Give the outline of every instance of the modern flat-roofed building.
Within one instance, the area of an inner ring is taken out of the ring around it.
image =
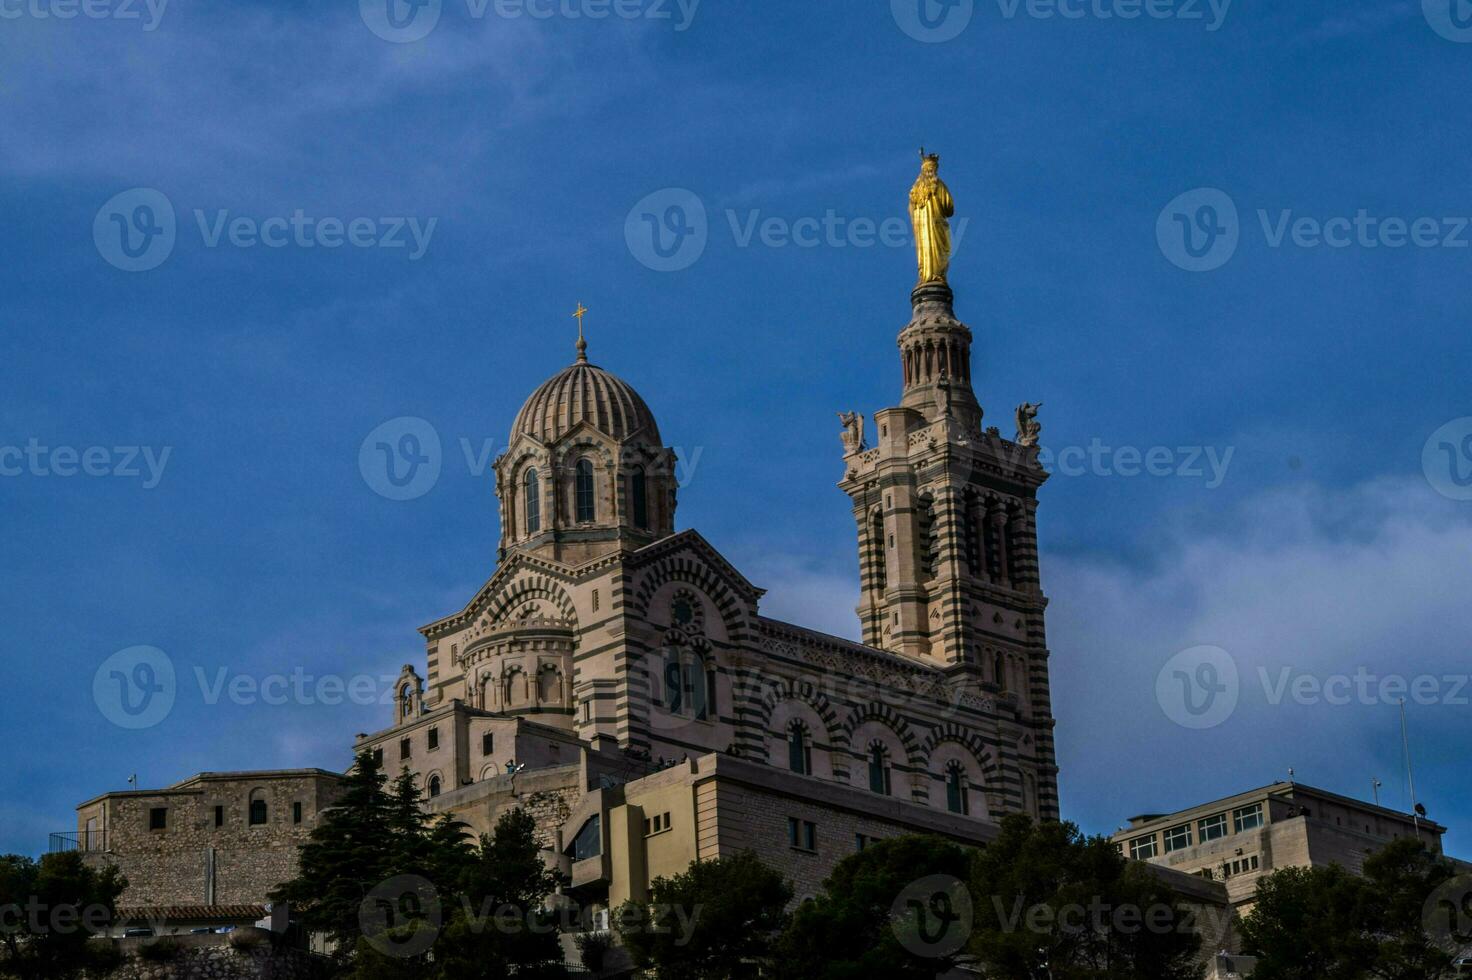
[[[1111,838],[1125,856],[1225,883],[1230,901],[1243,914],[1254,901],[1258,879],[1281,868],[1338,865],[1358,874],[1366,858],[1398,838],[1419,836],[1436,853],[1442,853],[1441,839],[1446,829],[1433,821],[1293,782],[1283,782],[1168,814],[1148,814],[1135,817]]]

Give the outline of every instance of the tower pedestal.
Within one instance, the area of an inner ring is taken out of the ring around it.
[[[971,385],[971,355],[972,333],[954,314],[954,293],[944,281],[920,284],[911,292],[912,318],[899,335],[898,344],[901,349],[904,386],[901,406],[921,412],[928,421],[937,421],[948,416],[959,421],[965,429],[979,432],[982,412]]]

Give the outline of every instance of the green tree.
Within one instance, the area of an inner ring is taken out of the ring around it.
[[[412,775],[406,771],[391,782],[367,754],[344,779],[342,795],[303,848],[298,877],[277,889],[272,898],[289,901],[305,927],[326,933],[333,941],[343,980],[422,980],[517,976],[527,980],[563,974],[561,949],[555,922],[543,906],[559,880],[543,863],[534,820],[519,808],[502,815],[492,834],[473,842],[462,822],[430,813]]]
[[[433,883],[437,889],[450,892],[456,888],[463,868],[472,855],[472,842],[467,825],[450,817],[433,815],[425,808],[423,793],[418,789],[414,775],[405,769],[394,781],[390,792],[388,812],[389,834],[386,842],[388,867],[393,875],[417,875]]]
[[[104,970],[117,960],[113,945],[93,943],[90,937],[104,931],[116,917],[116,900],[128,884],[113,865],[99,871],[87,865],[77,851],[48,854],[39,861],[17,855],[0,856],[0,977],[13,977],[22,980],[69,980],[87,971]]]
[[[307,929],[324,933],[335,943],[338,956],[347,959],[356,948],[360,932],[360,909],[372,890],[390,877],[391,801],[381,767],[370,753],[361,754],[340,785],[341,795],[314,830],[301,850],[297,877],[275,889],[270,898],[290,903],[293,914]]]
[[[427,963],[429,942],[441,923],[446,902],[453,898],[459,870],[471,852],[463,824],[428,813],[411,774],[405,771],[390,785],[373,755],[364,753],[343,780],[340,797],[302,848],[298,876],[273,892],[271,898],[288,902],[305,928],[325,933],[333,942],[336,957],[385,976],[402,966]],[[365,947],[383,955],[358,957]]]
[[[483,836],[462,867],[458,883],[458,899],[434,952],[437,975],[447,978],[501,978],[511,975],[529,979],[564,975],[563,953],[554,916],[543,907],[559,883],[558,875],[545,867],[533,817],[519,808],[501,815],[491,836]]]
[[[928,980],[952,968],[965,941],[967,924],[957,917],[956,901],[967,902],[954,892],[968,877],[971,858],[969,850],[938,836],[914,835],[881,840],[842,860],[823,884],[823,893],[799,906],[777,946],[776,975],[809,980],[861,980],[872,976]]]
[[[979,852],[973,863],[971,886],[976,924],[970,947],[986,977],[1021,980],[1195,980],[1203,971],[1197,959],[1201,945],[1192,914],[1146,865],[1126,861],[1105,837],[1084,837],[1074,824],[1049,822],[1034,825],[1027,817],[1015,815],[1004,819],[999,837]]]
[[[753,853],[745,852],[726,857],[694,862],[684,874],[654,879],[648,903],[626,902],[615,914],[615,929],[638,967],[655,969],[662,980],[722,980],[755,975],[761,963],[769,957],[775,937],[788,921],[785,909],[793,891],[779,873],[765,866]]]
[[[1287,868],[1259,880],[1255,905],[1241,926],[1246,950],[1260,958],[1254,976],[1263,980],[1281,980],[1309,976],[1331,980],[1435,980],[1457,976],[1453,964],[1457,948],[1472,942],[1467,930],[1466,904],[1472,884],[1457,876],[1453,866],[1416,839],[1399,839],[1366,860],[1360,877],[1336,865],[1319,868]]]

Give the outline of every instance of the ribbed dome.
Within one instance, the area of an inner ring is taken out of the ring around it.
[[[510,437],[512,441],[526,433],[546,443],[555,441],[585,420],[612,438],[622,440],[642,430],[645,438],[657,446],[661,442],[654,417],[644,401],[634,389],[620,378],[588,362],[580,351],[579,360],[544,383],[528,398],[514,421]]]

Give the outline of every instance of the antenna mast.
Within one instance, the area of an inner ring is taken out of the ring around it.
[[[1401,728],[1404,756],[1412,809],[1413,822],[1419,839],[1419,818],[1412,762],[1408,736],[1408,730],[1406,714],[1405,699],[1401,697],[1400,702]]]

